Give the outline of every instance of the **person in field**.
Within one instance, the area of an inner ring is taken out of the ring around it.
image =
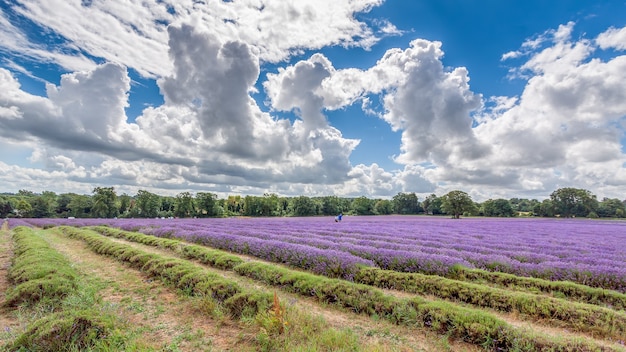
[[[339,215],[335,217],[335,222],[339,222],[342,221],[342,216],[343,216],[341,212]]]

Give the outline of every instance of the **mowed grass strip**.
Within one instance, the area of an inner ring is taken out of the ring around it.
[[[103,312],[91,304],[75,305],[69,308],[65,302],[84,293],[85,289],[82,285],[79,273],[75,271],[68,259],[49,246],[40,233],[28,227],[17,227],[12,230],[14,245],[14,255],[8,276],[10,282],[15,285],[8,289],[5,305],[11,307],[20,306],[25,315],[31,317],[22,332],[2,346],[2,351],[71,351],[94,350],[122,350],[129,347],[134,348],[133,344],[127,344],[121,331],[124,324],[114,315]]]
[[[508,324],[483,311],[462,307],[446,302],[429,302],[418,297],[403,299],[390,296],[368,285],[363,285],[292,270],[262,263],[244,263],[240,258],[230,255],[236,259],[231,260],[232,269],[239,274],[291,292],[310,297],[314,297],[323,302],[340,306],[361,313],[376,317],[382,317],[396,324],[432,327],[441,333],[489,348],[536,350],[550,349],[568,351],[583,351],[612,350],[583,340],[567,339],[558,340],[517,330]],[[142,243],[163,247],[157,244],[162,240],[164,244],[171,243],[172,239],[162,239],[152,236],[103,227],[96,229],[104,234]],[[196,259],[203,257],[206,263],[215,262],[214,257],[229,256],[223,252],[205,247],[193,245],[194,251],[185,251],[186,246],[179,245],[169,247],[185,252],[188,257]]]
[[[13,307],[22,304],[31,306],[43,300],[47,301],[52,305],[66,297],[76,289],[76,282],[78,275],[65,257],[51,248],[45,240],[29,227],[20,226],[13,229],[14,255],[8,274],[9,281],[13,286],[8,289],[5,305]]]
[[[468,282],[450,279],[438,276],[415,273],[405,273],[368,267],[362,267],[355,276],[355,282],[387,289],[394,289],[417,294],[428,294],[439,298],[466,303],[476,306],[493,309],[504,312],[517,312],[535,321],[546,320],[561,327],[603,338],[612,338],[617,340],[626,335],[626,314],[602,307],[574,302],[530,293],[510,291]],[[231,269],[244,262],[241,258],[223,251],[197,245],[185,245],[186,242],[101,226],[93,228],[103,234],[162,248],[174,249],[189,258],[197,259],[207,264],[224,269]],[[614,297],[620,295],[615,292]]]
[[[504,312],[517,312],[534,320],[548,320],[553,324],[597,337],[619,339],[626,336],[626,314],[603,307],[564,300],[546,296],[516,291],[510,291],[477,284],[444,278],[439,276],[414,273],[404,273],[376,268],[370,268],[362,267],[354,277],[355,282],[382,288],[394,289],[417,294],[428,294],[440,298],[467,303],[475,306],[489,308]]]
[[[127,263],[133,267],[140,270],[189,295],[208,297],[223,305],[233,318],[239,318],[243,316],[253,316],[259,312],[267,311],[273,305],[274,297],[269,293],[251,290],[244,290],[235,283],[205,269],[194,265],[188,261],[171,257],[165,257],[155,254],[148,253],[122,244],[116,243],[89,229],[81,229],[65,226],[57,228],[71,238],[83,240],[97,253],[106,255]]]

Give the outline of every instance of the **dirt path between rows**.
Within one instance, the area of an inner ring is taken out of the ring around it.
[[[15,313],[12,309],[4,307],[7,289],[10,287],[7,277],[13,254],[13,248],[8,223],[3,221],[0,231],[0,345],[3,345],[7,341],[13,337],[15,333],[21,331],[22,328],[18,319]]]

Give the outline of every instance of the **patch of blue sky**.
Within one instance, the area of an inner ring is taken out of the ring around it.
[[[374,159],[378,165],[386,170],[394,170],[402,167],[393,160],[393,156],[399,154],[400,146],[401,131],[392,131],[390,125],[379,117],[367,114],[363,114],[360,104],[354,104],[345,108],[326,112],[330,125],[340,130],[344,138],[353,139],[360,139],[360,143],[354,150],[350,156],[350,162],[354,165],[363,164],[370,165]]]
[[[164,102],[164,98],[162,95],[155,79],[142,77],[138,72],[131,68],[127,68],[128,74],[131,80],[131,86],[129,94],[128,93],[129,105],[125,109],[128,122],[134,122],[136,118],[142,115],[144,109],[151,107],[156,107],[161,106]]]

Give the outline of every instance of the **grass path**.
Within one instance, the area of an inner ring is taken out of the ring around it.
[[[135,332],[147,347],[152,347],[164,351],[216,351],[235,350],[232,346],[237,346],[236,351],[254,351],[253,331],[246,331],[228,318],[216,320],[208,318],[198,306],[197,300],[180,296],[173,290],[166,287],[159,283],[147,279],[145,275],[114,260],[94,253],[81,242],[47,231],[46,237],[53,248],[68,257],[78,270],[90,279],[100,281],[104,287],[100,294],[104,300],[135,328]]]

